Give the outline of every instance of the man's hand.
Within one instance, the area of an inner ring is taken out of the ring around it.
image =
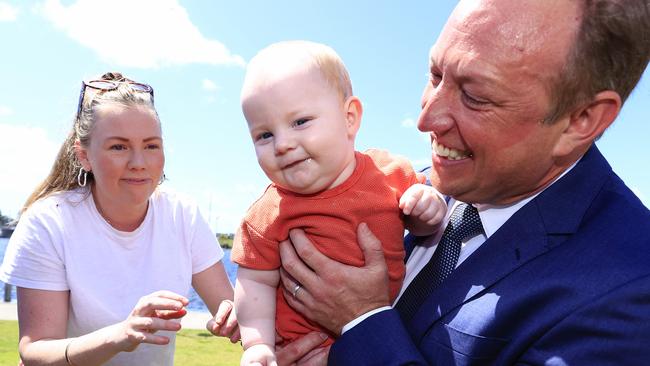
[[[281,279],[285,298],[292,308],[339,336],[343,326],[368,311],[389,305],[388,273],[381,245],[378,239],[374,236],[365,223],[361,223],[357,230],[357,237],[365,259],[364,267],[354,267],[337,262],[320,253],[312,244],[301,229],[290,230],[290,241],[280,242],[280,253],[282,261]]]
[[[327,362],[330,347],[319,347],[323,342],[329,338],[326,334],[317,332],[312,332],[282,347],[276,345],[276,355],[278,365],[283,366],[289,365],[304,366],[325,366]]]

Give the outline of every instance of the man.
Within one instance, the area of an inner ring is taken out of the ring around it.
[[[647,65],[650,54],[650,5],[647,0],[461,0],[430,52],[430,80],[424,91],[418,129],[430,132],[433,148],[431,184],[450,199],[450,213],[460,206],[464,213],[452,213],[443,237],[419,238],[408,260],[404,286],[394,309],[388,306],[385,265],[377,242],[365,226],[359,225],[359,243],[366,255],[366,266],[359,268],[343,266],[318,253],[299,229],[291,232],[291,241],[280,245],[285,273],[282,279],[289,304],[340,336],[329,351],[329,364],[363,365],[432,364],[442,365],[507,364],[561,365],[647,364],[650,354],[650,213],[612,170],[593,142],[610,126]],[[458,226],[467,235],[457,236]],[[474,228],[463,229],[468,221]]]

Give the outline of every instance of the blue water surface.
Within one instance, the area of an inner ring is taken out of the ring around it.
[[[224,254],[223,263],[230,281],[234,284],[237,269],[237,265],[230,261],[230,249],[224,249]],[[208,311],[208,309],[193,288],[192,288],[189,295],[190,303],[187,308],[194,311]],[[0,238],[0,264],[2,261],[9,239],[5,238]],[[14,302],[16,298],[15,287],[12,287],[12,294],[11,298]],[[0,302],[2,300],[4,284],[0,289]]]

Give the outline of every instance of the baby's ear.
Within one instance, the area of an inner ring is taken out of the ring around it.
[[[346,115],[346,118],[348,134],[350,137],[354,138],[360,127],[361,120],[363,112],[362,104],[359,98],[355,96],[349,96],[345,102],[344,107],[344,111]]]

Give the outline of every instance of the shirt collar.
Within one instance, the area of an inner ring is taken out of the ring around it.
[[[549,187],[551,186],[571,170],[572,170],[580,159],[575,162],[551,183],[542,190],[533,195],[513,203],[506,205],[476,204],[472,205],[477,208],[486,237],[488,238],[492,235],[513,215],[522,207],[532,200]],[[451,198],[448,204],[448,217],[457,205],[461,203],[461,202]]]

